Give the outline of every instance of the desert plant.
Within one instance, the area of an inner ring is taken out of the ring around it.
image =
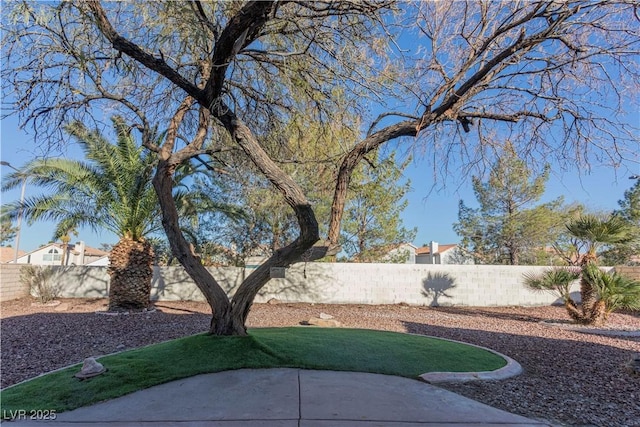
[[[623,275],[614,272],[612,274],[604,272],[598,269],[597,273],[590,275],[589,280],[592,280],[592,286],[595,288],[604,309],[603,315],[605,320],[612,311],[621,310],[640,310],[640,280],[635,280]]]
[[[561,299],[570,316],[576,321],[580,321],[581,316],[576,304],[571,297],[570,292],[571,283],[581,278],[580,270],[576,268],[563,268],[561,267],[547,270],[541,274],[525,274],[524,281],[525,285],[530,289],[538,291],[547,291],[553,293]]]
[[[53,300],[59,296],[60,291],[59,287],[52,283],[50,279],[54,275],[55,271],[53,268],[40,266],[28,265],[20,268],[20,277],[21,283],[25,284],[29,288],[30,294],[38,298],[40,302],[44,304]]]
[[[630,242],[634,237],[633,229],[620,216],[612,215],[606,218],[591,214],[585,214],[570,222],[566,227],[571,234],[586,244],[587,251],[581,258],[582,274],[580,283],[581,303],[582,313],[580,323],[588,324],[603,323],[606,311],[605,302],[599,299],[594,283],[599,275],[597,253],[603,245]]]
[[[574,268],[558,268],[547,270],[540,275],[532,274],[525,275],[524,282],[527,287],[533,290],[548,291],[560,297],[571,318],[578,323],[587,324],[604,323],[611,312],[622,309],[640,310],[640,281],[632,279],[617,273],[609,273],[602,270],[593,263],[588,263],[579,270]],[[593,294],[593,302],[586,311],[584,306],[579,310],[577,305],[571,297],[569,290],[571,283],[579,278],[583,287],[585,282]]]
[[[575,268],[570,268],[560,267],[548,270],[540,275],[532,274],[525,274],[525,285],[529,288],[533,290],[549,291],[555,294],[564,302],[571,300],[570,291],[571,283],[580,278],[580,270]]]
[[[580,258],[580,270],[571,274],[563,273],[561,269],[549,270],[539,276],[525,276],[525,284],[532,289],[551,291],[560,295],[569,314],[576,322],[584,324],[593,324],[604,323],[609,313],[617,309],[637,307],[640,302],[640,284],[634,284],[634,281],[617,275],[604,272],[598,267],[597,258],[598,250],[602,245],[628,242],[634,238],[633,229],[618,216],[614,215],[605,218],[597,215],[585,214],[567,224],[567,229],[573,236],[584,244],[587,250]],[[581,310],[569,295],[568,287],[572,281],[580,277]]]
[[[122,117],[114,116],[112,120],[115,139],[113,143],[97,129],[91,129],[79,122],[73,122],[64,129],[74,138],[84,152],[86,160],[73,160],[65,158],[35,159],[24,166],[21,172],[10,175],[2,188],[12,188],[21,182],[22,177],[27,176],[31,183],[54,190],[50,193],[26,199],[22,205],[14,205],[12,215],[22,212],[28,220],[33,221],[45,219],[59,221],[54,238],[61,238],[65,249],[76,227],[87,226],[112,232],[121,239],[110,251],[108,272],[110,276],[109,301],[109,311],[147,308],[150,304],[150,293],[154,255],[152,246],[146,238],[161,230],[159,205],[151,181],[158,157],[137,144],[130,127]],[[186,218],[193,219],[196,215],[190,214],[189,206],[209,198],[179,188],[174,193],[179,210]],[[177,184],[188,175],[189,169],[186,165],[179,173],[174,175]],[[222,211],[221,204],[217,204],[218,211]]]

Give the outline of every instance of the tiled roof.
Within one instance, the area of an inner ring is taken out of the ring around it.
[[[439,244],[437,253],[442,253],[446,251],[454,248],[458,246],[455,244]],[[416,251],[416,255],[423,255],[430,254],[430,247],[428,246],[422,246],[424,247],[417,248]]]
[[[15,249],[10,247],[0,247],[0,263],[5,263],[13,261],[15,256]],[[25,252],[19,249],[18,253],[18,257],[19,257],[25,254]]]
[[[90,247],[85,245],[85,255],[88,256],[99,257],[109,255],[109,253],[96,248]],[[55,243],[50,243],[43,245],[32,251],[28,252],[21,252],[20,257],[27,254],[31,254],[40,250],[47,247],[54,247],[62,250],[62,244],[57,242]],[[77,249],[79,245],[70,243],[71,251],[76,254],[78,254]]]
[[[93,257],[100,256],[104,256],[109,255],[109,252],[104,251],[99,249],[87,246],[85,246],[85,256],[95,256]],[[74,248],[74,252],[78,253],[77,249],[79,245],[75,245]]]

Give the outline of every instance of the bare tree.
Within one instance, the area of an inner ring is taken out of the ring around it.
[[[506,134],[523,158],[533,160],[554,155],[557,159],[588,166],[591,161],[616,163],[633,155],[638,145],[625,113],[634,106],[639,80],[637,56],[640,45],[636,5],[630,1],[431,2],[411,3],[344,1],[159,2],[102,4],[97,1],[66,3],[51,7],[29,3],[16,4],[8,16],[3,49],[5,63],[13,64],[2,71],[5,98],[24,121],[51,137],[57,124],[78,117],[100,121],[96,107],[128,111],[134,126],[142,132],[143,143],[161,158],[154,181],[163,212],[163,224],[174,254],[205,295],[213,311],[211,334],[245,334],[244,322],[256,293],[268,282],[271,267],[285,267],[300,259],[314,259],[336,250],[351,173],[366,155],[391,140],[422,147],[438,156],[446,172],[449,158],[457,158],[467,172],[491,157],[493,133]],[[172,176],[177,165],[196,156],[215,156],[230,142],[268,179],[295,213],[300,231],[295,239],[281,248],[243,282],[231,300],[202,265],[180,230],[172,193]],[[268,125],[304,108],[310,122],[329,122],[340,116],[334,112],[346,109],[364,115],[369,108],[380,113],[360,140],[345,148],[337,175],[327,239],[320,240],[315,213],[300,186],[266,152],[260,139]],[[157,127],[168,130],[164,143],[158,147],[149,137]]]

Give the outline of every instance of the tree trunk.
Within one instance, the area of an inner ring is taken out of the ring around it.
[[[594,305],[592,312],[592,316],[590,324],[597,325],[602,325],[606,322],[607,314],[607,308],[605,302],[602,300],[598,300]]]
[[[586,324],[593,324],[599,314],[596,309],[598,301],[598,296],[593,281],[597,279],[596,275],[597,271],[596,260],[595,254],[588,253],[583,256],[582,264],[580,286],[582,313],[583,319],[581,323]]]
[[[564,301],[564,306],[567,311],[569,315],[575,322],[580,323],[584,323],[584,318],[582,313],[578,308],[575,303],[572,299],[568,299]]]
[[[115,311],[141,310],[150,307],[150,292],[153,272],[152,268],[154,255],[152,247],[147,241],[136,241],[124,236],[112,249],[109,258],[110,262],[108,272],[110,276],[109,299],[108,311]]]
[[[583,318],[582,323],[588,324],[592,322],[593,315],[596,303],[597,303],[597,296],[595,291],[592,285],[583,277],[580,282],[581,302],[582,310],[582,314]]]
[[[519,265],[519,256],[518,249],[516,246],[509,244],[507,246],[509,253],[509,265],[516,266],[514,265]]]
[[[346,198],[349,185],[353,171],[365,155],[381,146],[385,142],[404,136],[416,136],[420,130],[425,128],[432,124],[435,117],[429,113],[419,120],[410,120],[401,122],[387,127],[368,136],[357,144],[354,147],[344,158],[340,166],[337,176],[336,185],[330,213],[330,220],[328,232],[328,244],[331,246],[337,246],[339,240],[340,228],[346,202]]]
[[[244,324],[234,324],[231,315],[231,304],[225,292],[215,279],[203,265],[191,246],[186,240],[179,226],[179,217],[173,197],[173,183],[172,178],[175,166],[165,160],[161,160],[157,167],[153,182],[162,212],[162,223],[171,247],[172,252],[203,294],[212,310],[212,319],[210,325],[209,332],[216,335],[243,335],[247,333]]]

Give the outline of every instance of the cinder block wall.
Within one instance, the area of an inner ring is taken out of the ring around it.
[[[284,301],[327,303],[386,304],[406,303],[413,305],[458,305],[475,306],[546,305],[560,302],[550,293],[529,291],[523,284],[524,274],[543,272],[548,267],[528,266],[502,266],[397,264],[345,264],[310,263],[295,265],[287,270],[285,279],[272,279],[255,300],[262,303],[272,298]],[[577,282],[572,289],[573,294],[579,301],[579,288]]]
[[[552,304],[561,302],[553,295],[545,292],[533,292],[523,286],[524,274],[543,272],[548,267],[526,266],[427,265],[423,264],[355,264],[333,263],[300,263],[286,269],[285,278],[272,279],[256,297],[256,302],[265,302],[273,298],[287,302],[366,304],[390,304],[405,303],[413,305],[519,306]],[[53,267],[56,271],[51,281],[59,288],[61,297],[108,297],[109,279],[106,267],[77,267]],[[205,300],[203,295],[181,267],[155,267],[151,294],[152,300]],[[20,265],[4,264],[0,266],[0,294],[3,301],[28,295],[28,290],[20,283],[19,274]],[[216,279],[229,294],[233,294],[244,278],[253,270],[239,268],[225,267],[210,269]],[[579,300],[579,288],[577,282],[572,289],[574,299]]]
[[[615,268],[615,272],[636,280],[640,280],[640,266],[616,266]]]
[[[23,266],[19,264],[0,264],[0,301],[4,302],[5,301],[24,297],[28,295],[29,293],[27,286],[23,285],[20,280],[20,268]]]

